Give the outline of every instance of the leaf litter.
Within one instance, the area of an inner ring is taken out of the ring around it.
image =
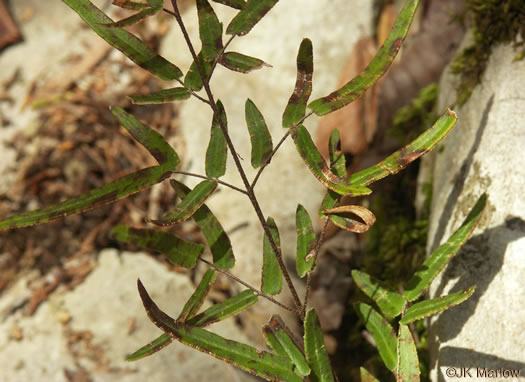
[[[39,113],[37,126],[14,135],[7,144],[16,150],[16,180],[6,193],[0,194],[0,216],[7,216],[13,213],[53,204],[89,191],[123,175],[156,164],[155,160],[129,136],[110,112],[109,105],[121,106],[154,128],[169,141],[173,141],[177,133],[177,110],[174,104],[153,105],[146,107],[132,105],[127,96],[131,94],[144,94],[159,90],[165,85],[143,70],[131,64],[118,52],[106,49],[107,43],[95,43],[79,56],[72,56],[66,64],[62,76],[44,80],[40,79],[29,85],[27,104]],[[157,216],[173,207],[174,193],[167,183],[134,195],[130,198],[48,224],[0,233],[0,295],[22,273],[37,269],[40,276],[31,282],[32,295],[23,307],[26,314],[33,314],[40,304],[58,287],[72,288],[82,282],[95,266],[94,255],[100,249],[121,245],[109,237],[110,228],[118,224],[126,224],[140,228],[144,226],[144,216]],[[142,26],[139,31],[151,45],[157,45],[163,34]],[[192,235],[194,225],[184,227],[185,235]],[[179,225],[171,230],[182,230]]]

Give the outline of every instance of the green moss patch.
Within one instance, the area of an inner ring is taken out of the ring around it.
[[[517,48],[521,49],[515,59],[521,59],[525,56],[524,45],[523,41],[518,41],[518,35],[525,36],[525,8],[523,0],[467,0],[465,5],[466,9],[466,16],[473,33],[473,44],[459,53],[454,60],[451,67],[452,73],[458,75],[459,81],[457,88],[458,96],[457,102],[460,106],[467,101],[476,85],[480,83],[483,74],[494,46],[505,43],[514,43]]]

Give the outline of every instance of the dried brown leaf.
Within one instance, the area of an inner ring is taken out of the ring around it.
[[[377,41],[378,45],[382,45],[386,39],[391,30],[394,23],[398,15],[398,14],[393,5],[386,5],[383,9],[379,18],[378,24],[376,30],[377,37]],[[413,26],[409,31],[413,30]]]
[[[0,50],[5,47],[17,41],[21,38],[21,35],[7,8],[7,7],[3,1],[0,4]]]

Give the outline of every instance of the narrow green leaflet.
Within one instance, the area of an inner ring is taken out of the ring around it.
[[[314,309],[310,309],[307,313],[304,325],[305,334],[304,335],[304,341],[306,358],[312,370],[312,378],[316,378],[317,382],[335,382],[329,357],[325,346],[323,333],[316,313]]]
[[[330,163],[332,164],[336,161],[336,156],[339,150],[341,142],[340,139],[340,134],[338,128],[334,128],[330,134],[328,144]]]
[[[340,136],[339,131],[337,128],[331,131],[329,142],[329,149],[330,169],[336,177],[347,178],[346,161],[344,154],[338,150],[340,143]],[[331,189],[328,189],[322,201],[319,211],[319,217],[324,218],[327,216],[322,212],[333,208],[339,203],[340,195]]]
[[[205,180],[201,182],[190,192],[183,198],[177,207],[161,219],[147,219],[145,220],[157,225],[164,226],[176,224],[184,221],[190,218],[204,203],[209,196],[214,192],[217,187],[217,181]]]
[[[218,178],[224,175],[226,171],[227,156],[228,148],[224,134],[220,126],[218,118],[214,115],[212,122],[209,145],[206,152],[205,165],[205,171],[207,176],[211,178]],[[227,128],[227,116],[222,102],[219,100],[217,103],[217,108],[223,123]]]
[[[252,290],[246,290],[235,296],[228,299],[222,303],[214,305],[207,309],[203,312],[187,320],[187,324],[193,326],[204,327],[216,322],[221,321],[246,309],[252,305],[257,301],[258,297]],[[169,334],[164,333],[153,341],[144,346],[126,358],[127,361],[134,361],[145,357],[155,353],[171,343],[174,339]],[[184,310],[183,310],[177,321],[181,321]]]
[[[125,27],[130,26],[139,22],[147,17],[151,16],[157,13],[162,9],[162,4],[161,6],[145,8],[139,12],[133,15],[119,21],[101,24],[100,25],[107,28],[121,28]]]
[[[359,288],[369,297],[374,300],[385,316],[389,318],[393,318],[399,315],[401,312],[405,303],[405,300],[402,296],[395,292],[387,289],[380,285],[378,280],[364,272],[353,270],[352,273],[352,278]]]
[[[201,89],[209,80],[215,60],[222,50],[222,25],[207,0],[197,0],[197,6],[199,21],[199,31],[202,44],[201,52],[197,55],[199,65],[203,72],[204,78],[202,78],[195,61],[191,65],[184,79],[184,86],[192,90],[197,91]]]
[[[343,152],[338,151],[334,156],[333,161],[331,158],[331,163],[330,168],[331,170],[336,176],[345,178],[347,177],[346,164],[346,159]]]
[[[209,268],[203,276],[199,284],[190,298],[186,303],[176,321],[185,322],[195,316],[202,305],[212,286],[216,279],[216,272],[210,269]]]
[[[229,35],[237,35],[242,36],[247,34],[278,1],[279,0],[248,0],[244,7],[234,18],[227,27],[226,33]]]
[[[396,370],[396,382],[419,382],[419,377],[420,373],[418,357],[416,347],[410,330],[407,325],[400,324],[399,329],[397,353],[398,358]]]
[[[366,186],[377,181],[387,176],[395,174],[412,162],[433,149],[450,131],[454,126],[457,120],[456,114],[449,109],[434,125],[409,144],[391,155],[381,162],[373,166],[359,172],[353,174],[350,178],[350,183],[362,186]]]
[[[169,103],[169,102],[185,100],[189,98],[191,94],[188,89],[181,87],[177,87],[175,88],[165,89],[148,94],[142,95],[129,96],[132,102],[132,103],[140,105],[157,104]]]
[[[294,91],[291,96],[285,109],[282,120],[283,127],[288,127],[296,125],[302,120],[305,115],[306,107],[307,103],[312,91],[313,63],[313,50],[311,40],[306,38],[302,40],[297,57],[297,77]]]
[[[324,97],[315,100],[308,105],[317,115],[322,116],[334,111],[352,102],[359,97],[381,77],[385,74],[395,58],[406,36],[420,0],[406,0],[405,4],[400,13],[395,23],[391,32],[380,49],[364,71],[346,84],[341,88]]]
[[[219,3],[236,9],[243,10],[246,4],[245,0],[212,0],[217,3]]]
[[[266,325],[264,325],[262,329],[265,340],[268,345],[273,351],[277,356],[281,356],[286,358],[289,359],[289,358],[288,354],[283,346],[277,338],[267,323]]]
[[[30,226],[49,222],[65,216],[82,212],[126,197],[162,181],[169,177],[180,161],[176,153],[160,134],[140,122],[134,117],[120,108],[113,108],[112,111],[124,128],[157,159],[160,165],[143,169],[127,175],[78,197],[38,210],[21,213],[0,221],[0,230]]]
[[[142,3],[134,1],[128,0],[113,0],[112,4],[119,7],[130,10],[141,10],[147,8],[151,6],[150,4]]]
[[[321,203],[321,205],[318,212],[319,217],[323,218],[327,218],[327,217],[324,213],[325,210],[330,210],[328,209],[334,208],[339,201],[341,195],[332,190],[328,189]]]
[[[235,260],[231,243],[229,238],[219,221],[207,206],[204,204],[193,214],[193,218],[203,234],[207,242],[213,257],[213,263],[220,269],[229,269],[233,267],[235,263]],[[183,198],[191,191],[187,186],[175,180],[170,180],[171,185],[178,195]]]
[[[122,177],[114,181],[80,196],[42,209],[22,213],[12,216],[0,221],[0,230],[25,227],[50,222],[66,216],[83,212],[99,206],[119,200],[169,178],[172,172],[161,166],[155,166],[140,170],[136,172]]]
[[[152,322],[161,329],[180,342],[186,345],[225,361],[239,368],[268,380],[280,380],[294,382],[302,382],[302,379],[293,372],[293,365],[290,360],[264,351],[260,351],[253,347],[231,340],[226,339],[216,334],[197,327],[192,327],[188,325],[177,322],[161,310],[157,306],[150,297],[139,279],[138,284],[139,293],[147,313]]]
[[[215,281],[216,275],[213,270],[208,270],[204,275],[195,291],[194,292],[183,308],[177,320],[183,322],[195,315],[202,305],[212,285]],[[172,342],[173,338],[164,332],[163,334],[151,342],[142,347],[132,354],[125,358],[128,361],[135,361],[153,354],[157,352]]]
[[[458,251],[470,236],[479,222],[486,203],[486,194],[483,194],[478,200],[461,226],[449,239],[429,256],[408,282],[405,288],[404,297],[410,301],[414,301],[427,291],[432,281],[442,270],[448,262]]]
[[[203,79],[200,73],[195,62],[192,63],[189,70],[184,79],[184,86],[196,91],[201,89],[209,80],[214,63],[217,58],[222,51],[222,25],[216,15],[208,0],[197,0],[197,12],[199,19],[199,34],[202,44],[201,50],[197,57],[204,75]]]
[[[202,48],[198,56],[198,61],[203,72],[204,77],[203,79],[197,67],[196,62],[192,63],[184,81],[184,85],[192,90],[197,91],[203,87],[204,83],[208,82],[215,61],[221,52],[223,47],[222,40],[222,25],[219,21],[213,9],[207,0],[197,0],[197,8],[199,23],[199,33],[202,44]]]
[[[377,379],[363,367],[360,367],[360,375],[361,381],[359,382],[379,382],[379,380]]]
[[[296,127],[292,127],[290,130],[298,152],[314,176],[325,186],[341,195],[357,196],[370,194],[371,190],[363,185],[356,184],[355,182],[350,182],[346,179],[337,176],[329,170],[326,163],[317,149],[309,133],[303,125]]]
[[[114,22],[109,17],[95,6],[88,0],[61,0],[70,7],[101,37],[114,47],[122,52],[138,65],[161,79],[169,81],[179,78],[183,75],[180,69],[159,55],[150,48],[142,41],[135,36],[124,29],[116,28],[107,28],[100,25]]]
[[[248,73],[254,70],[260,69],[265,66],[270,66],[262,60],[236,52],[225,52],[219,59],[219,63],[230,70],[239,72],[244,73]]]
[[[371,211],[364,207],[356,205],[345,205],[325,210],[323,211],[323,215],[328,216],[333,223],[340,228],[350,232],[359,233],[363,233],[369,230],[370,227],[374,224],[376,220],[375,216]],[[355,220],[353,216],[357,216],[362,221]]]
[[[167,334],[164,333],[151,342],[145,345],[133,353],[126,357],[126,361],[136,361],[143,358],[151,355],[159,351],[173,342],[173,338]]]
[[[119,122],[137,141],[143,145],[158,162],[161,166],[165,166],[173,170],[178,165],[180,161],[177,155],[171,146],[164,140],[162,136],[141,122],[135,117],[120,107],[112,107],[111,110],[112,114],[117,118]]]
[[[263,260],[262,283],[261,289],[263,293],[270,295],[276,295],[280,293],[282,289],[282,284],[283,274],[269,241],[266,235],[264,235],[263,244]],[[273,218],[268,217],[267,221],[267,225],[274,241],[279,251],[280,251],[280,239],[278,229]]]
[[[199,23],[199,33],[202,44],[201,53],[204,60],[209,63],[213,63],[222,50],[223,46],[222,41],[222,25],[219,21],[213,9],[207,0],[196,0]]]
[[[272,137],[271,136],[263,116],[254,103],[248,98],[245,104],[245,117],[250,136],[251,146],[252,146],[251,155],[251,163],[254,169],[263,165],[271,153],[273,149]]]
[[[367,330],[373,337],[375,341],[381,358],[388,369],[394,372],[397,362],[396,350],[397,344],[397,339],[394,331],[389,323],[376,311],[369,305],[362,303],[353,304],[354,309],[361,320],[364,323]]]
[[[204,249],[204,245],[186,241],[178,237],[163,231],[148,229],[138,229],[122,225],[117,225],[111,232],[111,237],[119,241],[135,245],[162,253],[172,264],[187,268],[193,268],[198,258],[202,253]]]
[[[190,67],[184,79],[184,86],[194,91],[198,91],[202,88],[204,84],[196,64],[194,61],[190,66]],[[209,80],[213,64],[205,60],[201,51],[198,55],[198,60],[201,67],[204,73],[205,83]]]
[[[298,276],[302,278],[312,269],[314,261],[313,252],[316,242],[316,238],[311,219],[305,208],[300,203],[296,210],[296,223],[297,241],[296,264],[296,269]]]
[[[425,300],[415,304],[408,308],[399,323],[406,324],[433,315],[459,304],[468,299],[475,291],[475,286],[471,286],[470,288],[445,296],[429,300]]]
[[[334,174],[340,177],[347,177],[346,164],[346,160],[343,153],[339,150],[340,142],[340,135],[339,131],[336,127],[331,133],[329,139],[329,151],[330,167]]]
[[[295,367],[295,373],[301,376],[306,376],[310,374],[311,370],[300,346],[295,340],[292,334],[278,315],[273,315],[269,323],[263,327],[263,332],[267,333],[270,332],[273,336],[267,335],[275,346],[275,339],[278,343],[277,347],[279,356],[284,351],[288,358],[291,360]]]
[[[188,325],[200,327],[204,327],[223,320],[232,316],[246,309],[254,304],[258,300],[258,296],[251,290],[246,290],[233,297],[232,297],[221,303],[215,304],[187,321]]]

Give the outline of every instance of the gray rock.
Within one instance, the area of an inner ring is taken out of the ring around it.
[[[4,381],[67,381],[65,374],[83,373],[91,377],[93,382],[112,381],[165,381],[173,379],[191,381],[215,380],[220,381],[239,380],[251,380],[250,376],[217,359],[176,342],[150,357],[131,363],[124,361],[126,356],[163,333],[147,317],[137,292],[136,281],[139,277],[158,306],[172,316],[176,316],[195,288],[186,275],[171,272],[148,255],[137,253],[119,253],[114,250],[105,250],[99,254],[98,266],[87,278],[85,282],[72,291],[54,294],[40,306],[34,316],[27,317],[19,310],[7,317],[0,325],[0,368]],[[248,341],[231,318],[209,328],[227,338],[243,342]],[[130,331],[130,324],[133,320],[135,329]],[[22,334],[14,339],[16,332]]]
[[[430,296],[437,297],[475,285],[477,290],[469,300],[430,320],[429,339],[431,354],[432,381],[455,380],[446,370],[451,367],[459,374],[463,368],[471,368],[470,373],[476,381],[510,380],[502,372],[506,370],[521,370],[521,381],[525,376],[525,290],[523,282],[525,274],[525,200],[522,194],[525,184],[525,169],[523,162],[525,107],[525,62],[513,62],[516,52],[510,46],[501,46],[494,49],[482,82],[465,105],[456,109],[459,119],[458,125],[443,142],[444,151],[437,153],[433,177],[433,198],[428,249],[433,250],[456,230],[483,191],[488,193],[488,203],[480,224],[466,244],[431,287]],[[454,102],[454,78],[448,74],[441,80],[440,103],[442,109]],[[480,374],[477,369],[500,370],[494,374]]]

